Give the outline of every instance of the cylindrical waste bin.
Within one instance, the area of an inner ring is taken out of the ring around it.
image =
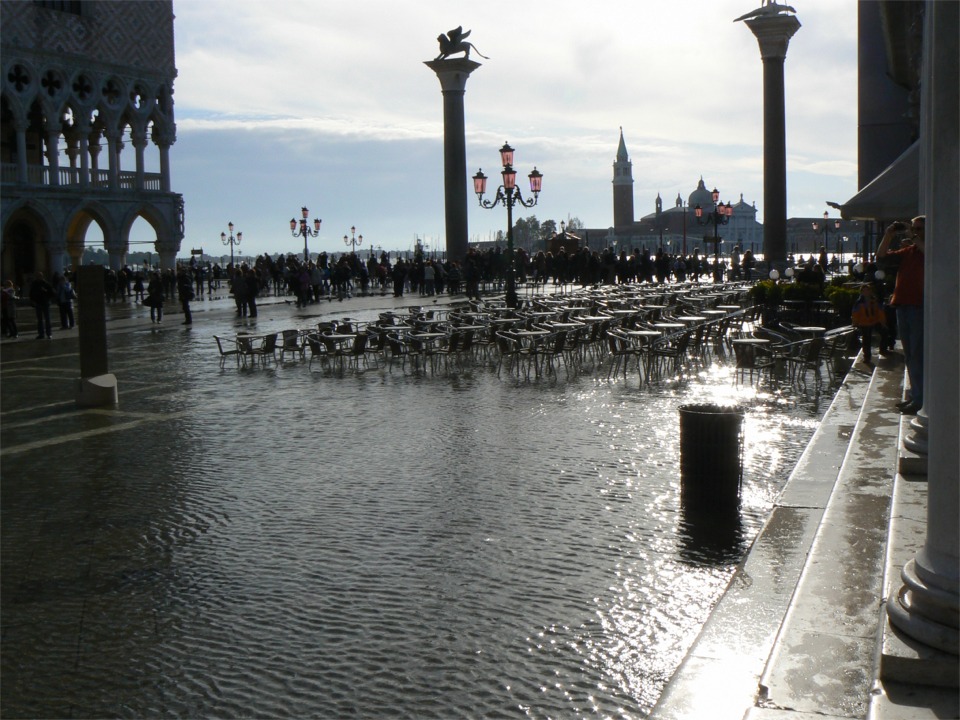
[[[742,475],[742,424],[744,413],[740,408],[706,404],[702,405],[684,405],[679,408],[680,422],[681,487],[684,501],[688,503],[708,502],[712,504],[723,503],[735,504],[738,500]]]

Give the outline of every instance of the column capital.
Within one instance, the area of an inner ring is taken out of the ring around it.
[[[443,92],[464,92],[467,79],[472,72],[481,66],[481,63],[461,58],[454,59],[426,61],[423,63],[437,74]]]
[[[751,18],[744,21],[757,38],[759,44],[761,56],[764,61],[771,59],[784,60],[786,55],[789,41],[802,25],[794,15],[774,15]]]

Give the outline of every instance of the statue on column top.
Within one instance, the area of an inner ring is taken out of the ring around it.
[[[773,0],[762,0],[762,6],[735,19],[734,22],[741,21],[757,17],[767,17],[779,15],[789,12],[796,14],[796,10],[792,7],[788,5],[782,5]]]
[[[440,46],[440,53],[435,60],[447,59],[450,55],[462,52],[464,53],[464,59],[469,60],[471,49],[476,51],[477,55],[485,59],[490,59],[486,56],[482,55],[476,47],[471,43],[464,39],[470,35],[470,30],[463,32],[462,25],[449,31],[445,34],[440,34],[437,39]]]

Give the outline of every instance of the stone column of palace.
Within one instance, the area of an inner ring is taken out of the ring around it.
[[[925,682],[956,686],[960,611],[960,533],[956,516],[960,502],[960,457],[958,453],[960,390],[960,349],[957,332],[960,327],[960,298],[957,291],[957,278],[960,273],[960,255],[957,238],[957,220],[960,215],[960,109],[960,75],[956,58],[960,52],[960,3],[928,1],[925,8],[921,111],[920,198],[926,215],[924,352],[925,358],[924,409],[928,417],[927,500],[927,530],[923,548],[905,566],[901,574],[904,583],[896,597],[888,598],[887,611],[892,624],[916,641],[951,655],[929,655],[924,672]]]
[[[444,124],[444,184],[446,244],[448,258],[460,262],[466,257],[468,246],[467,196],[467,173],[465,149],[465,125],[463,100],[466,82],[471,72],[480,67],[480,63],[464,59],[448,59],[424,62],[436,73],[442,87]]]
[[[789,41],[801,25],[794,15],[772,15],[752,18],[744,21],[758,39],[763,65],[764,208],[763,239],[764,257],[770,267],[784,268],[786,262],[786,220],[787,216],[784,63]]]

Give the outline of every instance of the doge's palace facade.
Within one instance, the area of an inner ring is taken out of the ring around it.
[[[155,248],[163,267],[172,268],[183,237],[183,198],[171,190],[169,153],[176,136],[173,103],[173,83],[176,76],[172,0],[4,0],[0,5],[0,48],[2,119],[0,126],[2,245],[1,276],[22,286],[37,272],[54,273],[80,264],[87,230],[94,221],[101,228],[111,267],[118,269],[125,263],[131,226],[141,217],[156,231]],[[146,172],[147,165],[160,172]]]

